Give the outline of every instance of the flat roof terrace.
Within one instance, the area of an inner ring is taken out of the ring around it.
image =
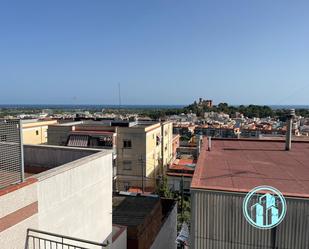
[[[28,228],[41,230],[56,234],[105,243],[109,239],[112,232],[112,152],[108,150],[39,145],[24,145],[24,162],[27,179],[20,183],[11,183],[0,190],[0,226],[1,248],[24,248]],[[34,237],[28,242],[35,246]],[[74,245],[67,240],[68,245]],[[42,242],[46,238],[44,234]]]
[[[37,178],[40,173],[51,170],[56,171],[61,165],[64,169],[68,163],[73,163],[78,160],[95,154],[101,152],[105,151],[106,155],[107,154],[112,152],[110,150],[106,150],[85,148],[77,148],[57,146],[45,145],[24,145],[24,178]],[[0,173],[1,183],[9,183],[7,185],[15,185],[19,182],[15,182],[11,179],[16,179],[16,181],[21,178],[21,172],[19,167],[10,167],[10,168],[1,166],[0,169]],[[4,187],[0,188],[1,189],[5,188],[5,184]],[[89,158],[90,161],[93,158]]]
[[[295,197],[304,197],[309,198],[309,142],[292,142],[292,151],[285,151],[285,145],[283,141],[234,139],[213,139],[211,151],[207,151],[208,145],[207,139],[205,137],[191,185],[191,189],[198,189],[228,191],[243,192],[247,192],[257,186],[264,185],[269,185],[279,189],[284,195]]]
[[[111,153],[109,150],[94,149],[88,148],[76,148],[59,146],[43,145],[24,145],[24,153],[25,177],[32,177],[32,176],[49,170],[56,171],[58,167],[63,166],[67,164],[89,156],[99,152],[105,151],[106,154]]]

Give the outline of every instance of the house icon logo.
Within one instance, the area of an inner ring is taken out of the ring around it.
[[[277,226],[281,223],[285,216],[286,212],[286,203],[285,199],[280,191],[270,186],[260,186],[251,190],[246,196],[243,202],[243,212],[246,219],[251,225],[257,228],[262,229],[270,229]]]

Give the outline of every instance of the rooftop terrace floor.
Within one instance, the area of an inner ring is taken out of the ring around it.
[[[207,151],[207,140],[204,139],[202,150],[197,164],[191,186],[192,189],[200,189],[230,191],[243,192],[247,192],[257,186],[264,185],[273,186],[288,196],[309,198],[309,142],[293,142],[291,151],[284,151],[285,142],[258,140],[227,140],[223,139],[213,140],[211,151]]]

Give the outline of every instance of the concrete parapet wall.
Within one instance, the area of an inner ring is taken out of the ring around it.
[[[24,145],[24,161],[26,166],[38,166],[50,168],[56,167],[73,161],[93,154],[102,151],[98,149],[78,148],[66,147],[62,146],[32,145]]]

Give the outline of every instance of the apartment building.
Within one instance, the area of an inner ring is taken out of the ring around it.
[[[117,182],[119,190],[126,190],[132,187],[137,187],[151,192],[155,190],[160,176],[164,174],[167,165],[171,162],[173,157],[172,146],[172,141],[173,137],[172,130],[172,122],[166,122],[162,123],[156,122],[141,122],[129,127],[118,127],[117,132]]]
[[[131,187],[135,187],[149,191],[154,191],[160,178],[166,170],[166,166],[173,160],[173,125],[171,121],[162,122],[144,121],[133,121],[135,122],[125,121],[105,120],[103,121],[84,121],[60,124],[50,126],[48,132],[48,144],[59,145],[64,145],[74,147],[87,147],[107,149],[112,149],[114,154],[114,164],[116,168],[114,172],[115,179],[114,190],[126,190]]]
[[[183,187],[184,192],[188,194],[190,194],[190,187],[195,168],[196,164],[196,160],[192,158],[186,158],[184,157],[179,159],[175,159],[171,165],[170,165],[166,174],[167,178],[167,182],[170,189],[171,190],[180,192]]]
[[[161,150],[162,148],[163,167],[164,167],[163,170],[166,171],[166,166],[172,162],[173,160],[174,154],[173,147],[173,143],[175,143],[175,139],[173,135],[173,122],[171,121],[166,121],[161,123],[162,143]]]
[[[22,120],[23,140],[24,144],[43,144],[47,143],[47,139],[48,133],[47,135],[48,125],[52,125],[57,123],[57,120],[49,120],[47,121],[43,120],[39,120],[33,119],[35,120]]]
[[[174,161],[177,157],[177,149],[179,148],[180,144],[180,135],[176,134],[173,134],[172,146],[173,160],[171,161]]]

